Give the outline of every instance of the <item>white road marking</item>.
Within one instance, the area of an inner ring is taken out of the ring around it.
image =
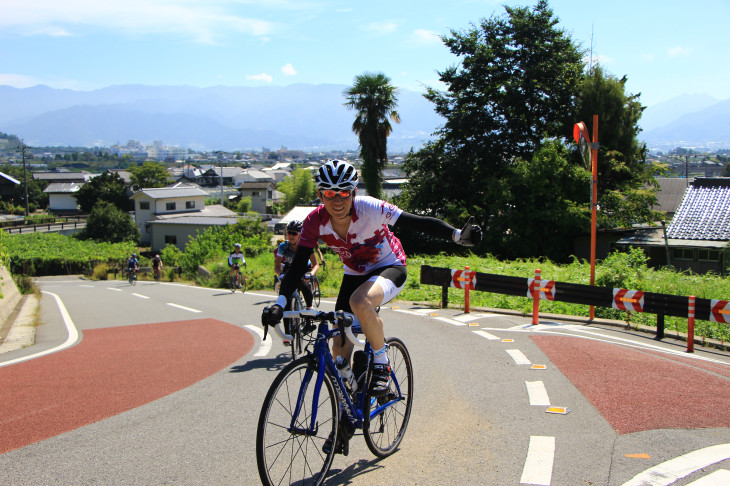
[[[264,331],[259,327],[252,325],[246,325],[245,327],[258,335],[260,339],[260,344],[259,348],[255,354],[254,352],[254,357],[266,356],[271,349],[274,337],[270,333],[267,340],[263,342]]]
[[[184,310],[195,313],[201,313],[202,311],[195,309],[179,305],[172,303],[167,303],[167,305],[182,309],[183,310]]]
[[[485,318],[490,318],[499,317],[499,315],[497,314],[473,313],[475,314],[469,313],[470,314],[465,314],[454,316],[453,319],[466,323],[466,322],[478,319]]]
[[[687,486],[719,486],[726,485],[730,484],[730,470],[718,470],[708,475],[693,482],[688,484]]]
[[[131,294],[137,297],[145,299],[149,299],[151,297],[135,293]]]
[[[436,316],[438,317],[434,317],[434,319],[438,320],[457,326],[465,326],[466,324],[462,322],[452,319],[444,317],[440,317]]]
[[[532,364],[530,360],[518,349],[509,349],[505,351],[512,357],[516,364],[521,365],[528,365]]]
[[[555,438],[548,436],[531,436],[529,444],[527,456],[521,478],[520,483],[533,485],[550,486],[552,473],[555,449]]]
[[[404,313],[414,315],[425,317],[427,317],[424,312],[420,312],[411,310],[401,309],[392,309],[396,312]],[[431,310],[426,310],[426,312],[431,312]]]
[[[684,477],[710,465],[730,458],[730,443],[707,447],[691,452],[657,465],[644,471],[621,486],[667,486]]]
[[[117,288],[107,287],[108,290],[119,291],[121,291],[121,289]]]
[[[54,297],[58,306],[69,336],[64,343],[56,347],[37,353],[2,363],[0,363],[0,367],[11,365],[53,353],[72,346],[78,339],[79,335],[78,331],[62,301],[58,295],[44,290],[42,292]]]
[[[473,333],[474,333],[489,340],[500,340],[502,339],[489,333],[485,331],[480,330],[473,331]]]
[[[95,286],[91,285],[80,285],[80,287],[91,288],[95,288]]]
[[[543,381],[538,381],[530,382],[526,381],[525,384],[528,392],[529,402],[531,406],[550,406],[550,401],[545,387]]]

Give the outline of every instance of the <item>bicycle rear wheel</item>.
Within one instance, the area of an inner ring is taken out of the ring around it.
[[[261,410],[257,427],[256,450],[258,468],[262,484],[267,485],[293,484],[310,485],[320,485],[324,480],[331,466],[334,456],[334,448],[327,454],[321,450],[328,436],[337,437],[339,422],[338,405],[330,376],[325,374],[317,403],[313,403],[317,373],[312,373],[309,382],[305,384],[304,380],[308,369],[312,369],[314,365],[313,357],[306,356],[288,364],[277,376],[269,389]],[[293,422],[295,430],[291,429],[299,396],[301,395],[301,409]],[[316,430],[308,434],[312,417],[316,412]]]
[[[387,353],[392,371],[393,378],[389,391],[381,397],[366,397],[364,409],[364,437],[367,445],[371,452],[381,458],[386,457],[395,452],[403,438],[409,421],[412,406],[413,394],[413,371],[411,359],[405,344],[399,338],[389,338],[386,340],[387,346]],[[386,404],[390,405],[380,412],[376,412],[377,408]],[[396,386],[396,381],[400,390],[400,394]]]

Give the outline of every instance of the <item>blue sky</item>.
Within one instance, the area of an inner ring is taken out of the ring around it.
[[[297,83],[351,85],[355,76],[367,71],[384,72],[397,87],[423,91],[424,86],[439,87],[437,72],[458,62],[437,37],[452,29],[462,30],[484,18],[505,13],[502,5],[533,6],[537,1],[489,0],[371,0],[362,2],[323,0],[0,0],[0,84],[24,88],[42,83],[55,88],[90,90],[118,84],[213,86],[287,85]],[[730,98],[730,50],[727,43],[730,20],[730,0],[706,0],[696,3],[685,0],[612,0],[608,2],[590,2],[583,0],[550,0],[550,4],[562,27],[587,49],[593,45],[593,55],[612,75],[628,77],[627,92],[640,93],[642,103],[649,106],[685,93],[708,94],[720,100]]]

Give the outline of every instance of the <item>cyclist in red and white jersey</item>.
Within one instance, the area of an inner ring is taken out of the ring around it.
[[[332,160],[323,165],[316,174],[315,179],[322,205],[312,211],[303,222],[302,233],[294,259],[280,286],[280,292],[275,304],[264,308],[262,319],[263,325],[275,325],[281,320],[283,311],[306,270],[309,259],[318,240],[322,240],[339,255],[344,265],[344,274],[335,309],[353,313],[374,350],[374,364],[370,390],[375,396],[388,390],[390,379],[390,369],[385,347],[383,323],[377,312],[377,307],[390,301],[400,293],[406,281],[406,256],[399,240],[388,228],[409,228],[471,247],[481,241],[481,227],[472,224],[473,216],[460,231],[439,219],[407,213],[391,203],[366,196],[356,196],[358,173],[351,164],[338,160]],[[333,357],[342,356],[349,361],[353,346],[349,341],[333,340]]]

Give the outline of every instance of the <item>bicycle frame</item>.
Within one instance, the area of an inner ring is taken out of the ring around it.
[[[317,366],[308,368],[306,372],[298,393],[297,401],[290,425],[289,432],[301,435],[316,435],[318,431],[317,422],[317,417],[319,397],[325,373],[334,378],[333,383],[339,404],[350,424],[356,428],[362,428],[364,423],[363,411],[367,394],[367,384],[355,393],[356,404],[346,389],[328,346],[329,339],[341,336],[340,329],[329,329],[328,322],[324,321],[319,323],[317,336],[312,354],[316,358]],[[296,427],[299,415],[304,405],[304,396],[315,371],[317,375],[312,400],[312,417],[307,429]],[[397,378],[393,372],[392,377],[398,394],[396,398],[385,403],[370,411],[370,419],[379,415],[398,401],[404,400]],[[367,364],[369,368],[372,357],[372,347],[366,340],[365,345],[365,351],[368,358]],[[358,334],[362,332],[359,326],[352,325],[352,334]],[[306,319],[304,313],[302,317]]]

